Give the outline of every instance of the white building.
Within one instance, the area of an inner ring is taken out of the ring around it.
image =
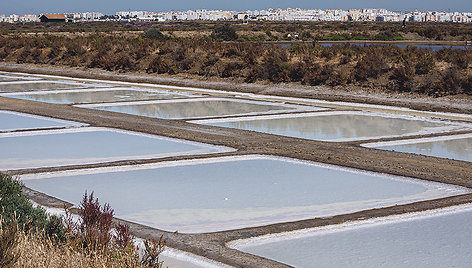
[[[85,12],[80,14],[80,19],[86,21],[94,21],[99,20],[102,16],[103,18],[104,14],[99,12]]]
[[[448,22],[467,23],[472,22],[472,12],[416,11],[406,13],[400,12],[394,12],[384,9],[355,9],[343,10],[339,9],[333,10],[306,9],[294,8],[288,8],[286,9],[250,10],[241,12],[218,10],[206,10],[206,9],[182,11],[160,12],[136,11],[122,11],[116,12],[116,18],[112,18],[108,17],[107,20],[136,21],[171,21],[175,20],[186,21],[200,20],[207,21],[232,20],[238,20],[299,21],[371,21],[394,22],[402,21],[406,17],[408,21],[423,22]],[[99,12],[85,12],[83,13],[66,13],[67,21],[97,21],[104,17],[104,14]],[[0,15],[0,22],[7,22],[11,23],[20,22],[33,22],[38,21],[38,15]]]

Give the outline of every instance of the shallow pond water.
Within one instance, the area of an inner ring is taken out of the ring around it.
[[[7,82],[14,81],[18,81],[22,80],[22,79],[15,77],[1,76],[0,74],[0,82]]]
[[[103,85],[90,84],[82,83],[78,83],[63,81],[65,82],[43,81],[14,81],[12,82],[4,82],[0,83],[0,92],[6,93],[13,92],[20,92],[39,91],[43,90],[66,89],[81,88],[92,87],[99,87]]]
[[[6,75],[0,74],[0,82],[9,82],[13,81],[30,80],[40,80],[40,78],[32,77],[23,76],[11,75]]]
[[[397,141],[366,144],[362,146],[386,150],[391,150],[399,152],[411,153],[450,159],[466,161],[472,162],[472,134],[466,134],[464,135],[457,135],[429,138],[405,140]]]
[[[105,104],[87,105],[79,105],[82,107],[144,116],[168,119],[180,119],[201,118],[234,115],[252,115],[262,113],[272,113],[289,112],[303,110],[316,110],[325,109],[321,108],[266,102],[237,99],[211,98],[199,98],[201,99],[185,100],[153,101],[136,103]]]
[[[471,125],[467,125],[418,117],[383,114],[381,113],[332,111],[334,112],[325,112],[301,114],[245,117],[237,118],[190,121],[193,123],[249,130],[279,135],[316,140],[331,141],[341,141],[358,140],[409,135],[416,135],[465,129]]]
[[[469,267],[472,260],[470,252],[472,245],[472,210],[470,206],[465,210],[460,210],[448,213],[440,213],[422,216],[407,216],[375,221],[357,222],[343,226],[326,228],[298,234],[274,235],[270,238],[250,241],[242,241],[230,246],[246,252],[268,258],[297,267],[443,267]]]
[[[470,50],[472,47],[464,45],[441,45],[419,44],[409,44],[387,43],[383,43],[379,42],[375,43],[342,41],[344,42],[319,42],[318,44],[323,47],[340,46],[350,45],[348,46],[394,46],[402,48],[415,47],[421,49],[425,49],[433,51],[438,51],[444,49]],[[277,45],[283,47],[288,47],[299,44],[301,43],[297,42],[292,43],[288,42],[286,43],[267,43],[267,45],[272,45],[270,44]]]
[[[31,129],[52,128],[58,128],[73,127],[84,126],[85,124],[74,122],[50,118],[27,114],[0,110],[0,132],[10,131],[25,130]]]
[[[78,128],[74,129],[12,133],[6,133],[0,134],[0,146],[3,152],[0,157],[0,170],[33,168],[68,165],[85,164],[123,160],[142,159],[164,157],[178,155],[201,154],[229,151],[231,149],[221,147],[150,135],[104,128]]]
[[[234,267],[203,257],[186,252],[167,247],[165,249],[159,256],[159,261],[163,261],[163,267],[176,268],[230,268]]]
[[[9,82],[16,81],[20,81],[20,79],[10,78],[4,78],[0,77],[0,82]]]
[[[161,90],[149,90],[134,88],[108,88],[104,89],[88,89],[59,91],[48,91],[25,93],[13,93],[1,94],[6,97],[45,102],[51,103],[66,104],[97,103],[107,102],[128,101],[158,99],[169,99],[182,98],[201,97],[201,95],[187,94]]]
[[[443,197],[467,192],[463,188],[336,167],[282,158],[263,156],[240,156],[168,162],[132,167],[115,167],[77,171],[71,171],[48,174],[25,175],[21,178],[28,187],[73,203],[78,205],[85,191],[94,191],[96,197],[109,203],[115,210],[117,217],[165,230],[188,233],[211,232],[340,214],[367,209]]]
[[[385,43],[354,43],[347,41],[343,43],[339,43],[332,42],[334,43],[324,42],[319,44],[324,47],[328,47],[336,45],[341,45],[348,44],[352,46],[380,46],[378,45],[387,46],[396,46],[401,48],[414,47],[422,49],[425,49],[433,51],[438,51],[444,49],[470,50],[472,47],[470,46],[460,45],[456,46],[446,45],[441,45],[419,44],[407,44]]]
[[[194,268],[207,267],[204,263],[198,264],[177,258],[173,256],[166,255],[162,252],[159,256],[159,261],[163,263],[163,267],[167,267],[186,268]]]

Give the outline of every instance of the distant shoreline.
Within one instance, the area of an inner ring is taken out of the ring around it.
[[[414,45],[431,45],[452,46],[469,46],[470,46],[472,50],[472,41],[454,41],[440,40],[436,41],[424,40],[404,40],[392,41],[370,40],[344,40],[336,41],[323,40],[319,41],[314,41],[321,44],[331,43],[340,44],[352,43],[359,44],[391,44]],[[274,44],[299,44],[312,43],[312,41],[298,41],[266,41],[263,43]],[[467,43],[465,42],[469,42],[469,45]]]

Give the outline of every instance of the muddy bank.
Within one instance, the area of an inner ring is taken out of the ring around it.
[[[152,75],[141,73],[123,73],[111,72],[95,69],[83,69],[64,67],[55,67],[48,65],[17,64],[9,63],[0,63],[0,71],[6,71],[65,76],[71,77],[108,80],[128,82],[157,84],[188,87],[193,87],[238,92],[252,93],[290,97],[308,98],[332,101],[337,101],[384,105],[404,107],[413,109],[429,111],[442,112],[467,113],[472,115],[472,96],[464,95],[458,95],[442,97],[430,97],[416,94],[384,93],[380,92],[380,90],[370,89],[369,92],[364,88],[350,86],[334,88],[325,86],[306,86],[295,84],[260,84],[238,83],[217,79],[203,80],[196,77],[184,77],[161,75]]]

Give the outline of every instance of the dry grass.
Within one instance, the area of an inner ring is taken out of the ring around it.
[[[18,236],[18,245],[14,252],[19,257],[16,263],[13,267],[34,267],[43,268],[82,267],[145,267],[140,264],[139,258],[132,251],[121,251],[111,250],[91,252],[86,252],[85,250],[79,251],[71,245],[65,244],[55,244],[49,239],[45,238],[45,236],[39,233],[28,233],[20,232]]]

